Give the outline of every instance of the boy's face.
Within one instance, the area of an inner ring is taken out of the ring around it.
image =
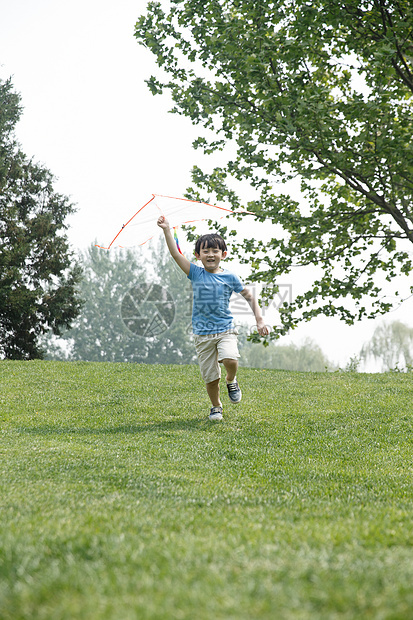
[[[227,256],[227,252],[220,249],[216,247],[206,247],[202,245],[199,254],[195,254],[196,258],[201,261],[206,271],[213,273],[218,272],[220,268],[219,266],[222,259],[223,259]]]

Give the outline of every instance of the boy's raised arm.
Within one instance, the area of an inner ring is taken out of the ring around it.
[[[189,275],[190,267],[191,263],[184,255],[179,252],[174,239],[171,232],[170,226],[168,220],[164,216],[160,216],[157,221],[158,226],[163,229],[164,234],[167,245],[170,253],[178,265],[186,275]]]

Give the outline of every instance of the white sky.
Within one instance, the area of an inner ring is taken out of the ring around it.
[[[167,96],[153,97],[143,81],[156,71],[152,55],[137,43],[133,35],[135,22],[146,6],[146,0],[70,0],[0,0],[0,77],[5,79],[11,76],[16,90],[21,93],[24,112],[17,129],[17,136],[25,153],[47,166],[58,179],[56,188],[77,203],[78,213],[70,218],[69,238],[75,248],[84,248],[96,240],[103,245],[109,242],[125,220],[155,193],[181,197],[190,183],[190,169],[196,163],[202,163],[202,154],[192,149],[192,142],[199,132],[188,119],[168,113],[169,103]],[[329,358],[343,366],[360,348],[383,319],[348,327],[335,319],[317,319],[299,328],[283,342],[299,342],[308,336],[318,343]],[[398,310],[388,315],[385,320],[400,320],[413,326],[413,297]]]

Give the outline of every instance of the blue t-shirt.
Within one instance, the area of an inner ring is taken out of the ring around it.
[[[233,292],[241,292],[245,287],[239,277],[226,269],[218,273],[211,273],[191,262],[188,278],[191,280],[193,291],[192,327],[194,334],[203,335],[221,333],[231,329],[233,326],[233,317],[229,309],[229,304],[230,298]]]

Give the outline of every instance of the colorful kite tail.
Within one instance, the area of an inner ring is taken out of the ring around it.
[[[179,242],[177,234],[177,227],[174,227],[174,237],[177,248],[180,254],[182,254],[182,252],[179,245]]]

